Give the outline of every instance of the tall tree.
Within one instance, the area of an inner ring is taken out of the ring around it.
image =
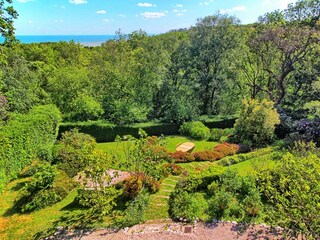
[[[215,101],[224,84],[224,83],[227,78],[227,69],[228,57],[230,53],[237,45],[237,36],[238,31],[235,31],[235,26],[240,22],[236,19],[228,16],[217,14],[219,15],[209,16],[198,20],[197,24],[191,31],[190,63],[189,61],[190,68],[186,74],[189,79],[194,79],[194,82],[190,82],[196,89],[203,101],[202,108],[202,114],[207,114],[216,113],[216,105]]]
[[[14,33],[15,29],[13,25],[14,21],[18,16],[18,14],[11,4],[12,4],[12,0],[0,0],[0,33],[5,39],[5,43],[9,43],[15,40]]]

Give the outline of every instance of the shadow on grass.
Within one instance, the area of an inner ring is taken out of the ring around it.
[[[22,181],[24,182],[19,182],[13,186],[12,186],[10,190],[14,191],[18,191],[22,189],[26,184],[26,181]]]
[[[15,200],[13,206],[6,210],[6,212],[1,216],[5,217],[9,217],[15,214],[24,214],[21,211],[21,207],[24,203],[28,201],[28,196],[22,196],[17,200]]]

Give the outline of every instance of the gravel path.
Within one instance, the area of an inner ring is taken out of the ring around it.
[[[178,240],[182,239],[191,240],[211,240],[215,239],[220,240],[225,240],[238,239],[242,240],[249,239],[247,240],[259,239],[263,240],[270,239],[275,240],[280,239],[284,239],[282,236],[282,229],[273,229],[264,225],[251,225],[246,228],[242,225],[228,222],[224,223],[213,223],[209,224],[197,223],[194,225],[184,225],[180,223],[174,223],[157,223],[143,224],[121,230],[116,232],[108,230],[85,231],[83,230],[67,234],[62,232],[54,235],[49,239],[96,240],[104,239],[117,240]]]

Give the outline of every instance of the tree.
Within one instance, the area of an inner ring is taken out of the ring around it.
[[[14,31],[13,21],[18,17],[18,13],[16,11],[10,4],[12,4],[12,0],[0,0],[0,33],[5,39],[5,43],[9,43],[15,40]]]
[[[258,19],[260,23],[257,28],[257,35],[252,37],[248,42],[249,49],[261,63],[261,69],[264,73],[263,81],[256,86],[261,91],[267,94],[270,99],[275,102],[275,106],[284,105],[285,103],[302,105],[305,104],[297,101],[306,96],[301,96],[301,90],[308,91],[308,87],[314,81],[318,71],[314,69],[317,63],[315,56],[319,55],[319,0],[299,0],[294,4],[290,4],[287,10],[268,13]]]
[[[203,100],[201,112],[203,114],[207,114],[216,113],[217,103],[215,102],[228,77],[228,70],[227,65],[229,60],[228,57],[233,49],[237,46],[237,32],[235,27],[239,21],[235,18],[223,15],[215,15],[199,19],[195,27],[191,31],[191,42],[189,52],[189,56],[190,58],[188,64],[191,67],[187,68],[186,77],[193,80],[190,80],[189,84],[193,86],[198,94]]]
[[[266,77],[262,84],[256,85],[260,90],[268,94],[270,99],[275,102],[275,106],[279,106],[283,101],[288,91],[288,86],[291,75],[296,69],[298,65],[303,65],[309,53],[313,52],[313,45],[316,44],[315,31],[308,27],[298,26],[300,27],[285,25],[287,26],[280,26],[272,27],[270,26],[260,32],[257,37],[249,41],[249,45],[253,53],[258,57],[262,64],[262,70],[266,73]]]

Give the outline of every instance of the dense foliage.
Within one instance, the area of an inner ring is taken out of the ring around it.
[[[295,236],[301,233],[310,238],[318,239],[320,236],[320,204],[320,155],[319,150],[315,150],[314,145],[306,145],[302,143],[295,149],[293,153],[287,153],[283,158],[280,165],[277,169],[270,172],[265,172],[260,174],[258,182],[260,187],[270,206],[268,210],[271,220],[280,226],[285,227],[291,230],[291,234]]]
[[[64,199],[75,186],[72,180],[67,176],[65,172],[57,170],[56,166],[53,166],[48,163],[37,163],[31,166],[24,170],[24,176],[30,175],[31,179],[23,186],[22,191],[22,195],[17,203],[22,212],[29,212],[41,209],[51,205]]]
[[[83,170],[90,165],[90,161],[95,149],[96,145],[95,139],[89,135],[83,133],[79,133],[77,129],[64,133],[60,141],[58,146],[56,146],[57,150],[56,151],[55,161],[59,166],[63,170],[71,177],[74,177],[78,173]]]
[[[235,136],[236,140],[254,147],[259,146],[264,146],[270,143],[274,140],[275,136],[274,134],[275,130],[275,125],[280,123],[280,119],[276,109],[274,109],[274,103],[266,100],[260,102],[257,100],[243,100],[243,107],[239,117],[236,122],[235,127]]]
[[[49,160],[52,159],[52,151],[57,135],[58,124],[61,120],[60,114],[57,108],[53,105],[47,105],[35,107],[27,114],[14,114],[7,123],[0,128],[0,189],[2,189],[9,180],[16,178],[19,172],[36,158],[41,158]]]

